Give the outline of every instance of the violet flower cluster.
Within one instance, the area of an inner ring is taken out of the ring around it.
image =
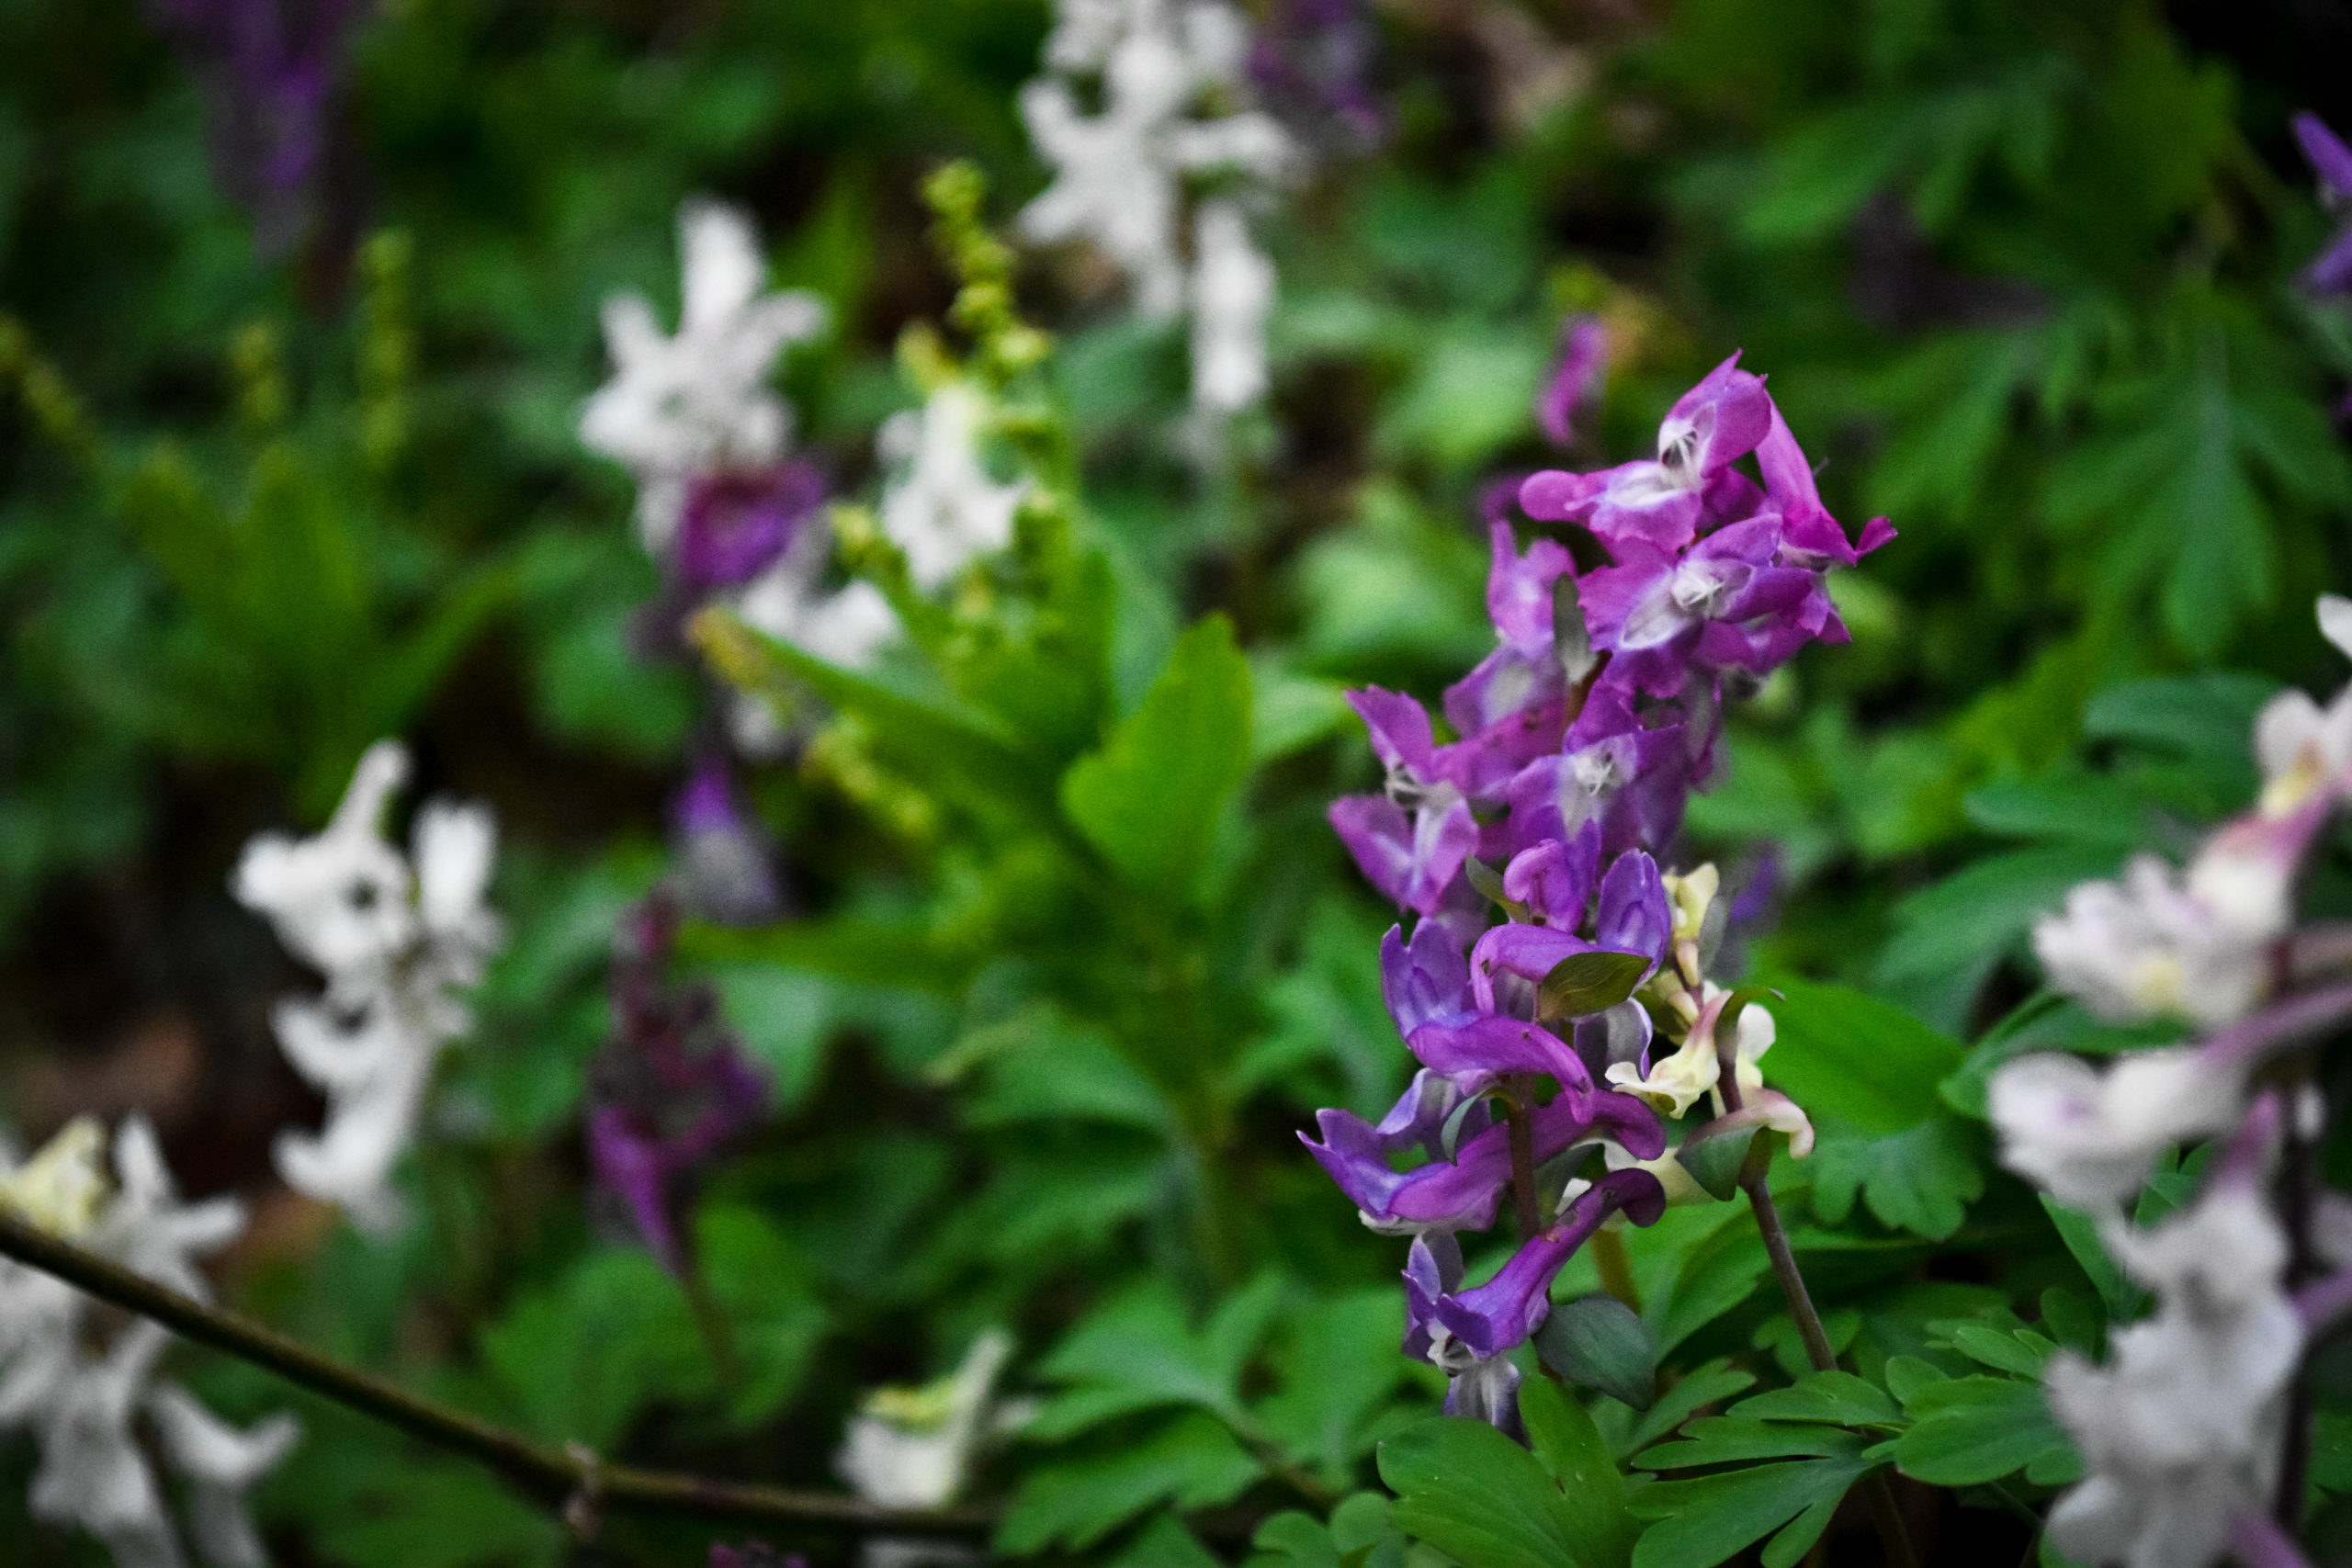
[[[2324,1108],[2302,1081],[2301,1052],[2352,1022],[2352,942],[2340,926],[2297,923],[2296,884],[2323,831],[2352,799],[2352,685],[2324,706],[2298,690],[2275,697],[2257,718],[2252,747],[2266,784],[2253,808],[2212,832],[2184,869],[2143,855],[2118,880],[2084,883],[2035,931],[2034,946],[2052,984],[2100,1016],[2119,1022],[2175,1019],[2203,1034],[2201,1043],[2129,1052],[2104,1071],[2069,1055],[2028,1055],[2004,1067],[1990,1083],[1990,1108],[2007,1165],[2061,1203],[2094,1215],[2109,1250],[2156,1299],[2152,1315],[2116,1333],[2106,1365],[2061,1354],[2046,1372],[2049,1400],[2086,1459],[2089,1474],[2051,1513],[2051,1538],[2073,1558],[2134,1568],[2199,1568],[2233,1552],[2261,1568],[2284,1568],[2303,1559],[2275,1520],[2295,1374],[2312,1338],[2352,1307],[2352,1200],[2316,1185],[2286,1134],[2311,1136]],[[2138,1228],[2126,1216],[2168,1148],[2211,1139],[2220,1144],[2195,1199],[2161,1224]],[[2352,657],[2352,600],[2321,597],[2319,625],[2331,642]]]
[[[1417,919],[1384,939],[1384,992],[1420,1071],[1379,1123],[1327,1109],[1310,1149],[1374,1229],[1411,1235],[1407,1350],[1449,1371],[1448,1410],[1510,1423],[1517,1375],[1504,1357],[1544,1322],[1552,1281],[1581,1242],[1616,1216],[1650,1224],[1671,1196],[1697,1190],[1668,1158],[1661,1112],[1680,1117],[1704,1098],[1720,1116],[1786,1131],[1798,1155],[1812,1142],[1802,1111],[1764,1089],[1754,1062],[1772,1042],[1772,1020],[1706,977],[1729,911],[1713,865],[1666,874],[1688,796],[1715,768],[1724,696],[1758,682],[1809,642],[1847,639],[1825,578],[1893,536],[1880,518],[1854,544],[1822,505],[1811,471],[1761,381],[1733,356],[1674,405],[1660,429],[1657,457],[1597,473],[1538,472],[1519,491],[1530,517],[1583,529],[1610,562],[1581,571],[1565,543],[1541,536],[1521,550],[1508,521],[1494,522],[1487,603],[1499,646],[1443,695],[1448,740],[1415,698],[1373,687],[1351,694],[1388,774],[1383,793],[1336,801],[1329,817],[1370,881]],[[1457,1232],[1486,1229],[1532,1166],[1537,1225],[1488,1282],[1465,1290]],[[1615,982],[1555,989],[1560,976],[1594,963]],[[1391,1159],[1416,1152],[1424,1162],[1400,1172]]]
[[[267,256],[281,254],[300,239],[311,223],[328,159],[329,118],[345,71],[350,39],[363,8],[360,0],[154,0],[153,14],[199,83],[205,96],[211,158],[222,192],[254,214],[255,247]]]
[[[722,1022],[715,991],[707,983],[675,986],[667,977],[680,912],[673,894],[659,888],[619,923],[609,977],[615,1033],[590,1069],[589,1155],[599,1186],[619,1204],[653,1255],[674,1274],[685,1271],[686,1258],[676,1216],[688,1185],[722,1150],[758,1122],[769,1102],[769,1084]]]
[[[2321,202],[2332,214],[2344,215],[2352,210],[2352,149],[2315,115],[2305,112],[2294,117],[2293,130],[2318,179]],[[2312,292],[2324,296],[2352,294],[2352,222],[2345,223],[2325,249],[2307,265],[2302,280]]]

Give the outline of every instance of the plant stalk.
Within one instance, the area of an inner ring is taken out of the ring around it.
[[[1535,1188],[1532,1120],[1533,1108],[1534,1077],[1530,1073],[1512,1074],[1507,1105],[1513,1204],[1520,1239],[1523,1244],[1540,1230],[1542,1224]]]
[[[575,1503],[608,1510],[686,1514],[717,1519],[775,1524],[827,1524],[914,1534],[980,1535],[994,1522],[994,1510],[976,1506],[919,1510],[889,1507],[844,1495],[605,1464],[584,1448],[549,1449],[463,1412],[411,1393],[379,1376],[344,1365],[266,1326],[169,1290],[0,1210],[0,1253],[195,1341],[274,1372],[292,1383],[444,1450],[474,1459],[541,1504],[571,1513]]]
[[[1821,1371],[1838,1371],[1836,1354],[1815,1306],[1769,1188],[1770,1132],[1758,1132],[1740,1171],[1739,1185],[1750,1202],[1771,1267],[1815,1370]],[[1866,1476],[1860,1484],[1891,1568],[1918,1568],[1918,1561],[1886,1473],[1882,1469]],[[1727,1113],[1744,1109],[1736,1071],[1736,1030],[1718,1030],[1719,1089]]]

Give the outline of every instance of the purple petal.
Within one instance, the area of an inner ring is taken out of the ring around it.
[[[1427,915],[1437,912],[1464,863],[1478,847],[1478,826],[1466,802],[1457,799],[1442,810],[1420,809],[1409,818],[1384,795],[1341,797],[1329,807],[1326,816],[1373,885],[1397,904]]]
[[[1600,833],[1596,824],[1587,822],[1569,840],[1547,840],[1513,856],[1505,869],[1503,883],[1507,897],[1529,908],[1552,927],[1572,930],[1581,925],[1599,872]]]
[[[1599,393],[1608,363],[1608,336],[1599,318],[1589,313],[1571,313],[1562,322],[1560,355],[1552,375],[1538,400],[1536,412],[1541,426],[1553,444],[1565,446],[1573,440],[1572,418],[1577,411]]]
[[[1556,1224],[1525,1243],[1492,1280],[1476,1289],[1442,1297],[1435,1305],[1435,1316],[1473,1355],[1489,1359],[1524,1341],[1549,1314],[1549,1285],[1582,1242],[1611,1214],[1623,1208],[1637,1224],[1653,1224],[1665,1206],[1665,1195],[1656,1178],[1644,1171],[1627,1169],[1606,1174],[1566,1210]]]
[[[1418,922],[1410,943],[1404,942],[1400,927],[1392,927],[1383,939],[1381,952],[1382,994],[1401,1035],[1409,1035],[1416,1027],[1433,1019],[1469,1011],[1471,977],[1467,958],[1450,931],[1437,920],[1425,919]]]
[[[1537,1073],[1554,1077],[1570,1108],[1566,1114],[1580,1118],[1589,1112],[1594,1090],[1589,1070],[1568,1043],[1539,1025],[1510,1018],[1490,1015],[1458,1025],[1432,1021],[1415,1031],[1407,1043],[1415,1055],[1431,1071],[1451,1077]]]
[[[2316,116],[2305,111],[2293,117],[2292,130],[2309,161],[2331,197],[2352,196],[2352,150]]]
[[[1435,749],[1431,722],[1421,704],[1411,696],[1374,686],[1347,693],[1347,699],[1365,723],[1374,750],[1386,768],[1406,768],[1420,780],[1429,781],[1437,777],[1433,758]]]
[[[824,499],[824,480],[812,466],[792,463],[752,474],[722,473],[698,478],[687,493],[674,550],[674,570],[685,585],[701,592],[742,584],[759,574],[784,554],[797,532]]]
[[[1637,850],[1619,855],[1602,879],[1595,930],[1598,942],[1606,947],[1649,955],[1654,964],[1663,953],[1671,932],[1671,915],[1660,875],[1651,855]]]
[[[2303,275],[2304,284],[2314,293],[2328,297],[2352,291],[2352,228],[2346,228],[2335,236],[2325,250],[2308,265]]]

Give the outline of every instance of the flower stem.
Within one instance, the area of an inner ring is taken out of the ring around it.
[[[1814,1367],[1820,1371],[1838,1371],[1836,1354],[1813,1302],[1769,1188],[1770,1133],[1760,1129],[1753,1139],[1740,1173],[1739,1185],[1748,1199],[1772,1269]],[[1918,1562],[1885,1472],[1880,1469],[1864,1477],[1861,1486],[1891,1568],[1917,1568]],[[1723,1030],[1718,1032],[1719,1088],[1727,1113],[1744,1109],[1736,1070],[1736,1030]]]
[[[2312,1150],[2303,1133],[2297,1104],[2310,1079],[2308,1064],[2299,1064],[2287,1075],[2279,1197],[2290,1242],[2288,1281],[2290,1288],[2305,1286],[2321,1272],[2312,1240],[2313,1188]],[[2300,1531],[2308,1475],[2313,1416],[2313,1402],[2307,1360],[2291,1383],[2272,1518],[2290,1537]]]
[[[1542,1226],[1535,1189],[1532,1121],[1534,1088],[1533,1074],[1512,1074],[1506,1103],[1512,1179],[1512,1195],[1519,1236],[1522,1243],[1533,1236]]]
[[[911,1510],[886,1506],[842,1495],[719,1481],[696,1475],[604,1464],[583,1448],[549,1449],[463,1412],[411,1393],[381,1377],[342,1364],[262,1325],[165,1288],[0,1211],[0,1253],[196,1341],[269,1371],[300,1387],[385,1423],[417,1439],[480,1461],[532,1498],[558,1510],[591,1494],[601,1509],[682,1514],[749,1522],[820,1524],[920,1534],[979,1535],[991,1525],[994,1510],[974,1506]]]

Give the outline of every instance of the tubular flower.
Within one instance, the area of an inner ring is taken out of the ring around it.
[[[64,1282],[13,1262],[0,1262],[0,1429],[27,1430],[41,1450],[28,1502],[33,1516],[48,1523],[87,1530],[109,1547],[119,1568],[178,1568],[184,1556],[164,1489],[134,1427],[142,1416],[151,1423],[164,1466],[186,1483],[187,1531],[204,1560],[219,1568],[262,1568],[267,1560],[245,1507],[244,1495],[292,1448],[300,1429],[292,1416],[279,1412],[244,1431],[223,1423],[180,1385],[155,1376],[169,1337],[155,1324],[137,1319],[102,1339],[108,1319]],[[76,1121],[30,1160],[0,1173],[0,1206],[123,1268],[202,1302],[212,1293],[195,1260],[232,1242],[245,1225],[243,1206],[227,1198],[184,1205],[151,1126],[135,1116],[120,1125],[107,1172],[106,1134],[94,1121]]]
[[[324,975],[322,997],[283,999],[273,1012],[273,1027],[290,1065],[329,1100],[326,1125],[317,1135],[294,1130],[281,1134],[275,1150],[279,1173],[298,1190],[344,1207],[361,1226],[382,1231],[397,1224],[402,1208],[389,1184],[392,1168],[415,1134],[434,1065],[442,1048],[471,1028],[471,1014],[458,993],[480,980],[484,962],[502,942],[502,924],[484,901],[495,855],[495,824],[486,806],[433,800],[418,810],[407,856],[381,836],[381,818],[410,769],[405,749],[388,739],[369,748],[326,829],[308,840],[265,833],[248,843],[232,881],[236,897],[268,919],[285,947]]]

